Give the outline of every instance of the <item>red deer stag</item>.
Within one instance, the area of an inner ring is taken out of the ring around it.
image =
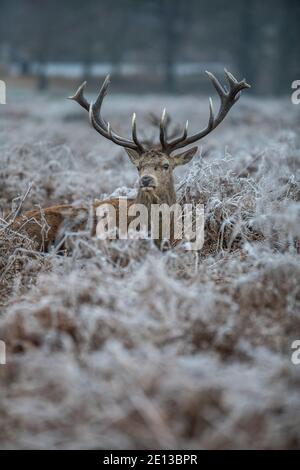
[[[117,134],[103,117],[101,111],[103,100],[107,93],[110,80],[107,75],[95,102],[89,103],[83,94],[87,83],[85,81],[70,99],[75,101],[89,113],[89,120],[94,129],[104,137],[117,145],[125,148],[130,160],[137,170],[139,175],[139,187],[136,199],[127,201],[128,207],[133,203],[145,204],[149,209],[151,204],[164,204],[173,205],[176,201],[176,196],[173,178],[173,171],[175,167],[186,164],[191,161],[197,150],[195,146],[173,156],[174,152],[198,141],[215,129],[223,120],[231,108],[238,100],[242,90],[250,87],[245,80],[239,81],[230,73],[225,70],[225,75],[229,85],[228,89],[222,86],[215,76],[211,72],[206,72],[218,94],[220,98],[220,109],[215,117],[211,97],[209,101],[209,118],[207,126],[200,131],[188,136],[188,120],[181,135],[176,137],[171,140],[166,137],[166,111],[163,111],[159,127],[160,146],[153,145],[148,148],[137,136],[136,117],[133,113],[132,124],[132,139],[125,138]],[[23,227],[29,236],[36,240],[41,250],[48,249],[50,245],[58,243],[66,229],[74,231],[81,230],[86,226],[89,214],[89,210],[83,207],[74,207],[70,205],[60,205],[44,209],[42,213],[38,210],[30,211],[17,218],[13,226],[14,231]],[[119,199],[104,200],[93,203],[92,212],[91,234],[95,236],[97,220],[96,211],[100,204],[109,203],[115,207],[118,215]],[[47,222],[48,230],[41,233],[42,221]]]

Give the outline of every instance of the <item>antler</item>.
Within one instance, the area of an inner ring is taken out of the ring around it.
[[[210,110],[209,121],[207,127],[199,132],[187,137],[188,125],[188,120],[182,134],[182,135],[176,138],[172,142],[167,142],[166,133],[166,110],[163,111],[160,123],[160,140],[162,149],[168,153],[193,143],[206,136],[221,123],[231,108],[238,100],[243,89],[250,88],[250,85],[246,83],[245,79],[239,82],[236,79],[232,74],[225,69],[225,77],[227,78],[229,85],[229,90],[222,86],[215,76],[211,73],[207,71],[206,72],[220,97],[221,103],[220,108],[216,117],[214,116],[212,99],[209,97],[209,112]]]
[[[107,93],[110,81],[110,77],[108,74],[105,79],[95,102],[89,103],[84,96],[84,92],[87,82],[83,82],[74,95],[68,98],[75,101],[88,111],[91,124],[100,134],[118,145],[135,150],[140,154],[145,150],[137,137],[136,124],[136,116],[134,112],[132,119],[132,140],[122,137],[112,130],[110,123],[105,121],[101,114],[101,108],[104,98]]]
[[[214,116],[212,99],[209,97],[209,109],[210,113],[207,127],[201,131],[188,137],[188,121],[187,121],[182,135],[168,142],[166,133],[168,117],[164,108],[160,122],[160,141],[162,149],[169,154],[173,151],[193,143],[199,140],[207,135],[221,123],[231,108],[238,100],[243,89],[250,88],[250,85],[246,83],[245,79],[238,82],[234,76],[225,69],[225,75],[229,84],[229,90],[222,86],[215,76],[211,73],[207,71],[206,72],[220,97],[221,103],[220,108],[216,117]],[[104,98],[107,93],[110,80],[109,74],[105,79],[95,102],[89,103],[84,96],[84,92],[87,82],[83,82],[74,95],[68,98],[79,103],[82,107],[88,111],[91,124],[101,135],[120,146],[132,149],[141,154],[145,151],[144,147],[137,137],[136,120],[136,116],[134,112],[132,119],[132,140],[122,137],[112,130],[110,123],[105,121],[101,114],[101,108]]]

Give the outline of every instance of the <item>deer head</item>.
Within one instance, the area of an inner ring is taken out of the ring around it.
[[[181,135],[169,141],[166,134],[166,122],[167,118],[166,111],[163,111],[159,126],[160,147],[154,145],[148,148],[137,138],[136,117],[134,112],[132,119],[132,139],[122,137],[112,130],[111,125],[101,116],[101,108],[104,98],[107,93],[110,79],[108,74],[95,101],[89,103],[84,96],[85,82],[80,86],[75,94],[69,98],[76,101],[88,111],[91,125],[103,136],[116,144],[125,148],[131,161],[139,172],[139,199],[151,198],[157,201],[171,204],[175,202],[176,198],[173,180],[173,171],[175,167],[186,164],[191,161],[197,150],[195,146],[173,156],[174,152],[198,141],[215,129],[223,120],[231,108],[238,100],[243,89],[250,88],[245,79],[239,82],[232,74],[225,70],[225,75],[229,86],[228,90],[222,86],[215,76],[211,72],[206,72],[220,97],[220,107],[216,117],[214,114],[212,101],[209,97],[209,118],[207,126],[202,130],[188,137],[188,120]]]

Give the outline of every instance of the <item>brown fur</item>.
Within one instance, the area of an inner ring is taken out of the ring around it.
[[[48,251],[50,247],[59,244],[67,232],[77,232],[86,230],[90,231],[91,236],[96,235],[96,226],[97,222],[96,211],[97,207],[102,204],[109,203],[113,205],[116,209],[118,218],[118,205],[119,199],[114,199],[99,201],[95,201],[90,209],[86,207],[77,207],[70,205],[59,205],[46,208],[42,210],[37,209],[26,212],[17,218],[10,228],[17,232],[22,232],[35,242],[38,250],[43,251]],[[129,204],[132,201],[128,200]]]

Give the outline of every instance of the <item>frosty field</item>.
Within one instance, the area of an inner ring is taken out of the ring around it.
[[[61,203],[88,204],[95,198],[134,193],[137,175],[125,152],[100,136],[89,126],[86,113],[73,103],[62,98],[32,96],[15,93],[7,105],[0,108],[0,339],[6,342],[7,365],[0,365],[0,448],[102,449],[161,448],[181,449],[194,448],[300,448],[300,367],[291,363],[291,343],[300,337],[300,137],[300,109],[288,100],[253,99],[246,93],[218,129],[202,141],[193,163],[176,173],[177,194],[182,201],[196,201],[205,205],[205,243],[201,252],[190,252],[179,246],[163,254],[151,243],[136,240],[105,243],[92,239],[85,233],[68,235],[73,249],[71,256],[37,253],[31,241],[12,232],[8,226],[21,202],[21,211]],[[136,111],[138,128],[149,137],[159,135],[148,119],[148,112],[159,114],[164,106],[177,123],[183,125],[187,118],[193,131],[207,124],[208,99],[191,96],[127,96],[112,93],[104,107],[105,115],[121,133],[129,135],[131,112]]]

